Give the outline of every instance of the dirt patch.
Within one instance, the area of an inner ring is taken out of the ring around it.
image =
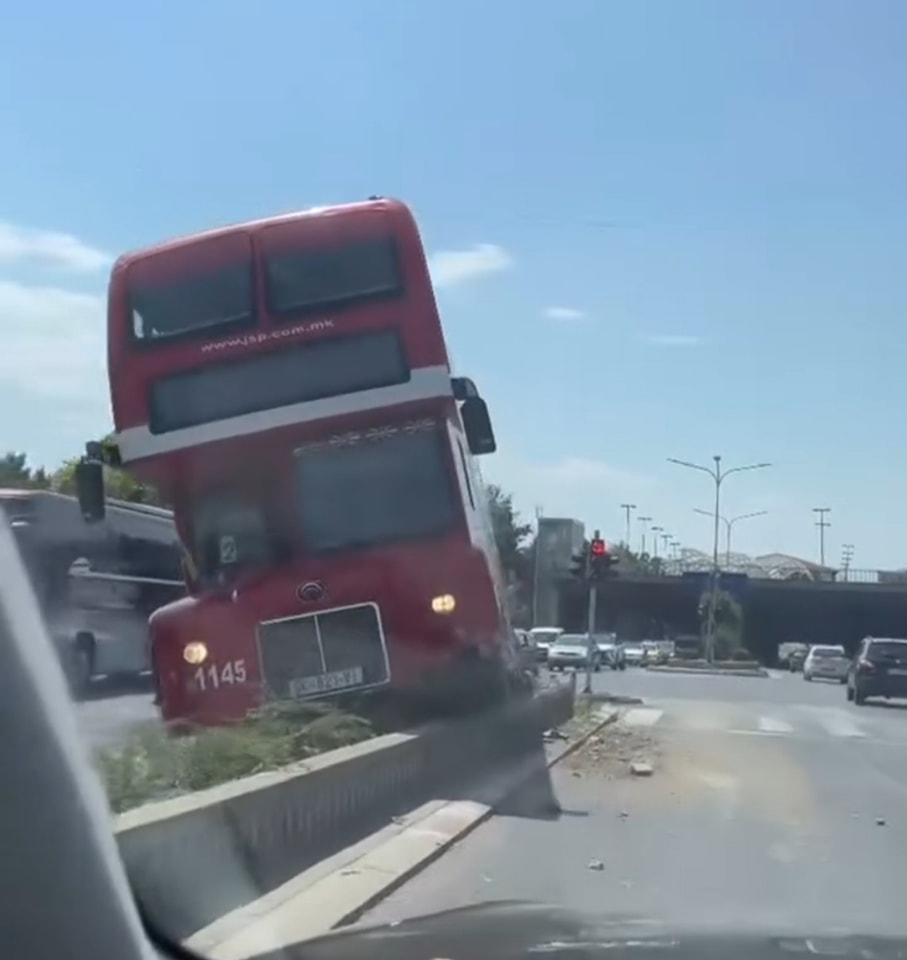
[[[657,774],[660,756],[659,745],[654,738],[637,728],[624,727],[619,721],[603,728],[565,760],[565,766],[574,775],[603,777],[611,780],[632,778],[631,763],[641,761],[651,764]]]

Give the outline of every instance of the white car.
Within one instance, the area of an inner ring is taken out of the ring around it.
[[[850,667],[850,661],[845,652],[843,647],[839,645],[815,645],[810,648],[803,665],[803,677],[805,681],[811,681],[815,679],[823,679],[834,680],[842,684],[846,683]]]
[[[638,643],[623,644],[623,651],[625,663],[629,666],[638,666],[642,664],[645,654],[642,645]]]
[[[552,627],[534,627],[529,632],[529,636],[536,652],[537,658],[542,662],[546,661],[551,647],[564,632],[562,628]]]

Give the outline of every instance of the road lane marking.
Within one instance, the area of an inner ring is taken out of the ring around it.
[[[794,729],[792,725],[779,718],[770,716],[760,716],[758,719],[758,728],[760,732],[772,734],[786,734],[793,733]]]
[[[852,717],[842,710],[838,708],[811,707],[806,708],[813,716],[818,724],[822,726],[827,733],[834,737],[843,738],[865,738],[866,734]]]
[[[635,727],[650,727],[656,725],[663,715],[664,711],[660,709],[640,707],[628,710],[624,715],[622,719],[624,724]]]
[[[729,731],[732,725],[730,721],[731,704],[718,704],[713,703],[698,703],[694,709],[683,713],[680,719],[680,725],[685,729],[689,730],[710,732],[717,731]]]

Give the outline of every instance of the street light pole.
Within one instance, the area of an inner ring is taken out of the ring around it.
[[[820,556],[820,566],[825,567],[825,529],[831,526],[830,522],[825,520],[825,515],[831,512],[831,508],[825,507],[814,507],[813,511],[817,516],[816,525],[819,530]]]
[[[714,644],[715,620],[720,570],[718,557],[719,545],[720,509],[720,495],[722,482],[731,474],[771,467],[771,463],[765,462],[735,467],[721,471],[721,455],[713,455],[714,468],[674,458],[667,458],[669,462],[690,469],[705,473],[713,479],[715,489],[713,543],[713,557],[706,639],[706,656],[709,661],[713,660]]]
[[[625,514],[626,546],[628,550],[631,549],[631,512],[637,509],[636,504],[624,503],[620,505]]]
[[[641,547],[640,554],[643,555],[646,553],[646,525],[651,522],[653,518],[649,516],[638,516],[637,519],[641,526]]]
[[[651,528],[653,543],[653,559],[658,560],[658,544],[659,536],[663,531],[664,527],[657,525],[653,525]]]
[[[726,567],[730,565],[731,545],[732,530],[735,523],[742,520],[766,515],[769,512],[764,510],[736,516],[729,519],[721,515],[720,520],[725,525],[726,533],[725,556],[725,563]],[[696,508],[693,509],[695,513],[712,518],[713,516],[712,512]]]

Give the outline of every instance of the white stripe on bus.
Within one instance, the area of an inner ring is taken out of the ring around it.
[[[451,375],[446,365],[414,369],[407,383],[291,405],[243,415],[157,435],[152,434],[147,425],[128,428],[116,436],[121,458],[124,463],[147,457],[168,453],[194,446],[296,424],[410,402],[452,396]]]

